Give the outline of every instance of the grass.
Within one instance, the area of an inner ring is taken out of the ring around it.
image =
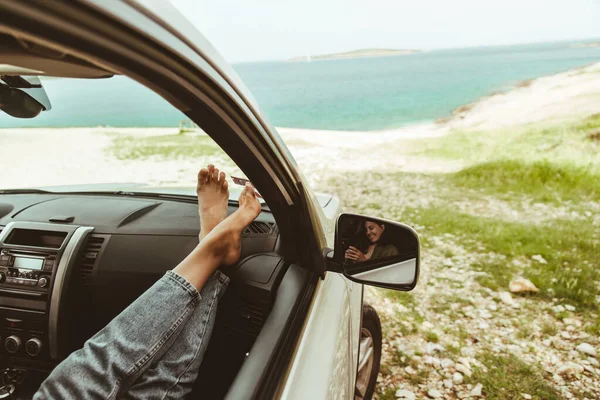
[[[479,262],[472,267],[477,270],[485,273],[485,275],[478,275],[475,279],[479,284],[490,289],[497,291],[503,288],[507,288],[510,282],[514,277],[516,272],[514,267],[504,262],[493,261],[491,262]]]
[[[600,197],[600,175],[592,173],[583,167],[577,167],[566,165],[556,165],[546,160],[529,163],[513,160],[501,160],[492,162],[480,164],[464,169],[451,175],[449,179],[450,183],[460,187],[481,190],[504,197],[527,196],[538,202],[551,203],[549,202],[559,203],[565,200],[592,200]]]
[[[429,331],[425,333],[425,338],[427,342],[437,343],[439,342],[439,338],[438,334],[432,331]]]
[[[484,163],[502,159],[525,160],[532,162],[548,160],[558,164],[569,164],[592,169],[596,172],[600,172],[600,158],[598,152],[598,145],[588,136],[600,127],[600,114],[595,114],[590,116],[559,122],[550,122],[528,124],[523,126],[487,131],[458,131],[435,140],[427,139],[415,139],[397,150],[410,154],[445,159],[462,160],[470,164]]]
[[[541,329],[541,333],[547,336],[553,336],[557,334],[558,333],[558,329],[555,323],[549,323],[547,322],[543,324]]]
[[[477,358],[486,366],[487,372],[480,368],[474,368],[473,375],[470,381],[482,384],[484,393],[489,400],[510,400],[522,398],[521,394],[525,393],[533,396],[533,399],[541,399],[548,400],[561,399],[560,394],[548,383],[537,369],[526,364],[516,356],[511,354],[505,355],[497,355],[490,352],[483,352]]]
[[[209,136],[191,136],[180,134],[175,135],[165,135],[141,137],[113,135],[113,142],[110,150],[115,157],[122,160],[126,160],[149,159],[149,158],[167,160],[187,158],[225,156],[225,154],[214,142]]]
[[[485,277],[478,278],[480,283],[494,290],[507,287],[509,282],[517,272],[511,265],[511,260],[524,256],[528,258],[539,254],[547,260],[547,265],[532,260],[531,266],[521,273],[541,289],[539,296],[547,298],[557,297],[569,300],[574,305],[591,309],[597,306],[595,299],[597,292],[596,283],[598,279],[598,272],[595,267],[600,260],[600,234],[594,226],[576,221],[557,220],[547,225],[526,224],[464,214],[448,208],[438,207],[431,207],[408,213],[412,222],[425,227],[423,234],[442,235],[446,233],[456,234],[463,239],[462,245],[477,253],[483,249],[489,252],[505,255],[506,259],[501,262],[479,263],[474,267],[486,273]]]

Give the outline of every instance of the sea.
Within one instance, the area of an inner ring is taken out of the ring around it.
[[[254,96],[263,111],[274,126],[313,129],[361,131],[376,131],[397,128],[412,124],[431,122],[448,116],[458,107],[495,92],[509,90],[522,81],[553,74],[600,61],[600,47],[578,47],[584,41],[423,51],[414,54],[385,57],[289,62],[283,61],[234,64],[233,67]],[[52,109],[33,119],[15,119],[0,112],[0,127],[82,127],[99,126],[122,127],[176,127],[187,117],[157,95],[139,84],[125,77],[115,77],[108,79],[91,80],[50,78],[41,80],[52,103]]]

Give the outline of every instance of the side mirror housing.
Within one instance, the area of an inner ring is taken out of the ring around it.
[[[411,291],[417,285],[420,267],[420,245],[418,235],[414,229],[407,225],[391,221],[355,214],[343,213],[337,218],[334,253],[329,258],[330,269],[340,272],[348,279],[362,284],[404,291]]]

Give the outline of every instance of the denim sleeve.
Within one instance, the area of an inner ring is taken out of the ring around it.
[[[33,399],[114,399],[122,389],[139,377],[152,361],[163,354],[190,317],[201,299],[200,293],[185,279],[172,271],[168,271],[163,277],[100,331],[85,343],[82,349],[77,350],[55,368],[49,376],[42,384]]]

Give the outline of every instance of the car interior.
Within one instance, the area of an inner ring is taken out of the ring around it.
[[[199,225],[198,206],[194,195],[170,195],[148,191],[133,192],[115,191],[85,191],[44,188],[5,188],[0,190],[0,364],[3,380],[16,384],[15,398],[30,398],[52,369],[104,326],[170,269],[174,268],[198,243]],[[191,398],[229,398],[250,397],[268,377],[268,368],[280,343],[286,342],[285,333],[296,317],[295,313],[307,286],[314,281],[314,274],[284,258],[280,230],[271,209],[264,203],[262,213],[244,231],[242,239],[242,255],[238,264],[224,269],[231,280],[227,292],[219,304],[216,325]],[[102,78],[112,75],[77,60],[32,46],[22,46],[7,34],[0,38],[4,64],[0,76],[14,75],[10,65],[41,70],[50,76]],[[230,200],[228,213],[234,212],[238,204]]]

